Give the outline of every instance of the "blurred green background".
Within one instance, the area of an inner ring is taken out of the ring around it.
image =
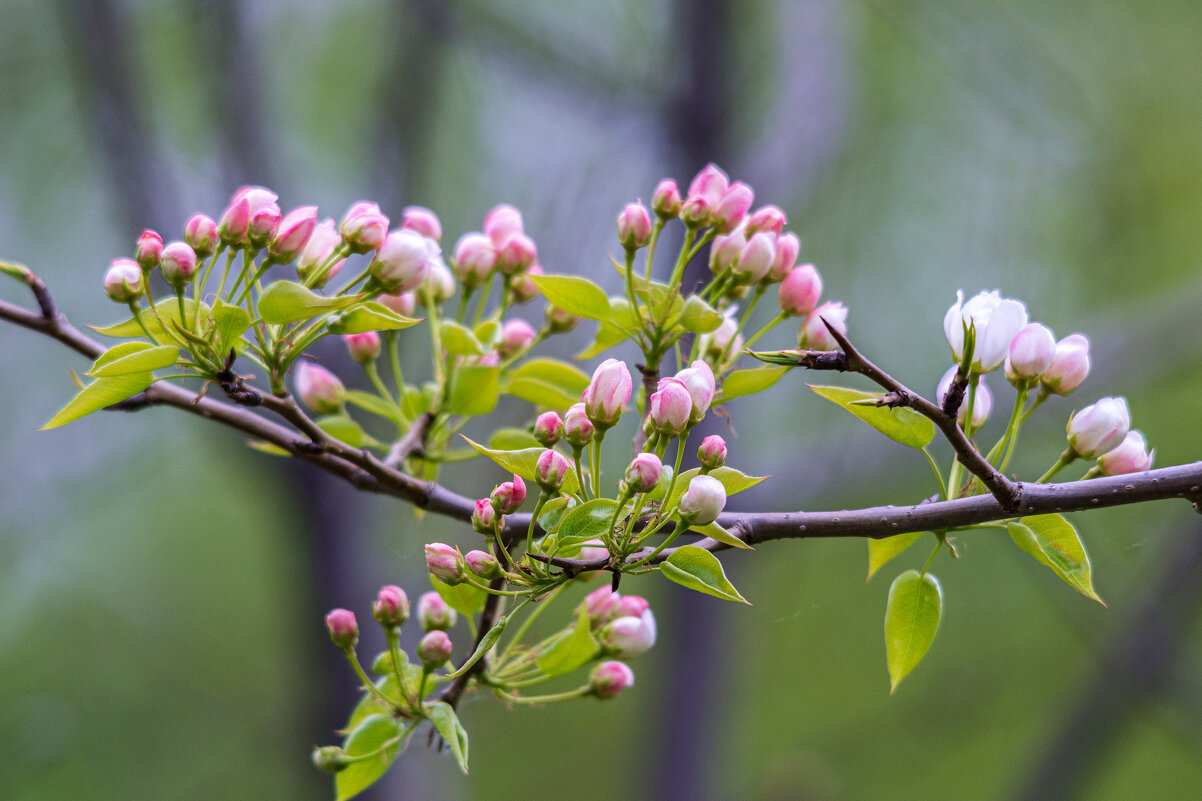
[[[1124,394],[1163,466],[1201,454],[1202,302],[1202,7],[1192,0],[1077,2],[862,1],[316,2],[3,0],[0,4],[0,257],[30,264],[77,324],[121,317],[99,290],[103,268],[150,226],[175,239],[194,210],[217,216],[233,188],[259,182],[280,191],[284,208],[312,202],[334,217],[358,198],[379,199],[388,214],[416,202],[439,212],[450,244],[498,201],[518,204],[549,272],[584,272],[613,286],[614,215],[667,174],[685,182],[710,159],[787,211],[831,297],[851,305],[850,333],[864,351],[915,388],[932,388],[949,361],[940,323],[957,290],[1001,289],[1061,335],[1082,330],[1094,341],[1094,375],[1071,399],[1050,401],[1033,421],[1014,469],[1032,479],[1057,457],[1067,413],[1104,395]],[[1202,559],[1198,517],[1182,502],[1076,515],[1107,610],[1079,597],[995,532],[966,536],[961,560],[935,563],[946,593],[943,627],[928,659],[889,697],[880,625],[890,578],[926,555],[921,546],[866,585],[863,541],[789,541],[726,557],[727,571],[755,606],[737,608],[647,579],[629,588],[654,600],[661,645],[635,663],[638,686],[616,701],[506,711],[493,702],[466,705],[472,775],[416,742],[371,798],[1111,799],[1196,797],[1202,782]],[[325,799],[330,781],[307,762],[352,704],[354,680],[327,641],[320,614],[337,604],[367,615],[375,589],[385,581],[423,590],[422,541],[472,543],[471,533],[246,449],[240,437],[169,410],[97,415],[54,432],[35,431],[72,393],[67,371],[86,364],[53,342],[0,324],[0,716],[7,738],[0,799]],[[931,493],[926,465],[810,394],[793,374],[770,394],[732,404],[731,464],[775,478],[736,500],[740,509],[822,509],[909,502]],[[467,494],[488,490],[497,471],[473,462],[456,476]],[[27,304],[24,290],[9,282],[0,296]],[[569,355],[590,332],[550,350]],[[1000,409],[1013,394],[993,379]],[[504,407],[513,422],[529,408]]]

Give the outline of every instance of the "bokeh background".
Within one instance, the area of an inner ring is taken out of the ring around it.
[[[218,215],[233,188],[255,182],[279,190],[284,208],[312,202],[334,217],[358,198],[378,199],[389,214],[412,202],[436,209],[452,242],[498,201],[518,204],[549,271],[584,273],[613,286],[614,215],[668,174],[684,182],[712,160],[785,209],[833,297],[851,305],[851,335],[868,354],[915,387],[932,387],[949,361],[940,323],[957,290],[1002,289],[1057,332],[1090,334],[1096,370],[1074,397],[1047,403],[1026,432],[1016,471],[1032,479],[1057,457],[1068,412],[1105,395],[1124,394],[1163,466],[1202,455],[1202,325],[1202,10],[1195,1],[845,0],[262,2],[231,0],[3,0],[0,4],[0,257],[26,263],[44,277],[74,322],[108,323],[121,316],[99,289],[109,259],[130,253],[143,226],[177,239],[192,211]],[[661,626],[661,645],[635,663],[638,685],[618,700],[506,711],[494,703],[467,704],[462,715],[472,738],[471,776],[417,741],[369,799],[1108,799],[1196,797],[1202,782],[1202,521],[1182,502],[1077,515],[1108,610],[1079,597],[995,531],[966,535],[961,560],[935,563],[946,593],[943,627],[928,659],[889,697],[880,626],[890,577],[926,556],[919,546],[866,585],[863,541],[787,541],[726,558],[729,573],[755,606],[738,608],[649,579],[632,588],[652,598]],[[354,679],[327,640],[320,615],[334,605],[366,614],[380,583],[425,588],[420,543],[438,538],[472,545],[470,532],[245,448],[241,437],[168,410],[96,415],[50,433],[35,430],[73,393],[67,371],[87,365],[54,342],[0,324],[0,780],[3,799],[323,799],[331,782],[307,762],[353,703]],[[742,509],[837,508],[912,501],[931,492],[926,465],[808,393],[795,373],[770,393],[732,405],[731,463],[775,478],[736,500]],[[454,477],[467,493],[485,491],[499,475],[475,462]],[[21,286],[0,283],[5,300],[29,302]],[[590,332],[550,348],[571,355]],[[520,423],[528,408],[513,404],[500,417]],[[354,374],[335,347],[324,358]],[[1013,396],[993,380],[1001,409]]]

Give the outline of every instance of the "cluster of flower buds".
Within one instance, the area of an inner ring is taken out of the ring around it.
[[[713,371],[705,360],[695,360],[690,366],[679,371],[676,375],[661,379],[657,386],[657,391],[650,396],[645,430],[649,434],[654,433],[669,436],[677,436],[698,423],[704,418],[716,393],[716,381]]]
[[[604,654],[621,659],[632,659],[649,650],[655,643],[657,634],[656,621],[649,604],[643,597],[632,595],[621,595],[606,585],[588,593],[584,602],[590,621],[590,625],[601,645]]]
[[[497,271],[503,274],[510,286],[537,266],[537,248],[534,242],[524,231],[521,213],[512,205],[502,204],[490,210],[484,218],[483,231],[464,234],[457,242],[452,259],[453,274],[469,289],[485,285]]]
[[[1149,451],[1144,436],[1139,431],[1130,429],[1130,416],[1126,400],[1121,397],[1105,397],[1073,414],[1066,427],[1070,451],[1078,457],[1097,460],[1096,474],[1115,475],[1146,471],[1151,468],[1154,458],[1154,451]]]

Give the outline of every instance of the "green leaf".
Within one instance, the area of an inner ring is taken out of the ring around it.
[[[900,682],[922,659],[930,648],[938,629],[942,606],[941,588],[937,579],[930,573],[922,575],[915,570],[907,570],[895,579],[889,591],[884,627],[887,663],[892,693]]]
[[[335,785],[338,801],[344,801],[353,797],[371,785],[385,772],[395,759],[402,743],[399,739],[395,744],[384,749],[377,757],[353,763],[335,775]],[[368,717],[348,735],[343,747],[349,756],[361,755],[378,750],[385,743],[401,735],[404,722],[395,720],[390,715],[376,714]],[[404,733],[405,740],[417,726],[411,725]]]
[[[539,447],[516,450],[496,450],[488,448],[464,436],[464,438],[471,446],[481,453],[487,456],[506,471],[517,475],[529,482],[536,482],[535,471],[537,460],[546,448]],[[574,470],[569,470],[565,475],[565,479],[561,489],[563,493],[570,494],[575,493],[579,487]]]
[[[452,320],[445,320],[440,323],[439,330],[440,339],[445,350],[452,355],[481,355],[486,351],[475,335],[472,330]]]
[[[347,402],[378,416],[397,421],[397,410],[387,401],[378,395],[358,390],[347,390],[344,396]]]
[[[480,416],[490,414],[498,403],[500,367],[474,365],[456,369],[453,375],[450,396],[448,402],[448,411],[454,414],[469,416]]]
[[[466,617],[472,617],[483,609],[488,594],[483,590],[465,582],[452,586],[443,582],[432,574],[430,574],[430,580],[434,589],[450,607]]]
[[[468,772],[468,737],[459,720],[453,708],[446,703],[439,701],[427,707],[427,714],[432,723],[449,747],[464,774]]]
[[[293,456],[290,452],[273,443],[260,440],[251,440],[246,444],[251,448],[262,453],[275,456],[286,457]]]
[[[910,532],[879,539],[867,539],[868,546],[869,562],[867,580],[871,579],[875,573],[885,564],[906,550],[922,536],[923,532]]]
[[[910,408],[903,407],[893,408],[864,405],[848,405],[852,402],[879,397],[880,393],[867,392],[843,387],[809,385],[811,390],[841,407],[892,439],[910,447],[921,449],[930,443],[935,434],[935,427],[932,421]]]
[[[606,320],[610,314],[609,300],[604,291],[597,285],[579,275],[530,275],[530,279],[551,303],[569,313],[580,317],[597,320]]]
[[[601,536],[608,530],[617,505],[615,500],[603,498],[598,498],[576,506],[565,514],[554,532],[559,549],[570,547]]]
[[[512,379],[534,379],[558,388],[567,395],[574,398],[573,403],[579,401],[581,393],[588,387],[590,377],[582,371],[574,366],[554,358],[535,358],[524,363],[512,373]]]
[[[156,347],[144,342],[128,342],[115,346],[99,357],[96,363],[86,374],[91,377],[107,377],[141,373],[165,368],[175,364],[179,357],[179,351],[175,346],[165,345]],[[127,351],[117,355],[109,355],[123,347]],[[144,346],[132,349],[125,346]]]
[[[544,504],[537,524],[545,531],[554,531],[568,510],[573,500],[570,496],[561,495]]]
[[[506,387],[507,393],[513,396],[529,402],[537,406],[553,409],[565,409],[579,401],[579,396],[568,395],[560,388],[540,380],[529,378],[513,378]]]
[[[495,431],[491,436],[489,442],[489,447],[496,450],[517,450],[527,448],[542,448],[540,444],[528,430],[509,427],[503,427]]]
[[[173,321],[177,323],[180,321],[177,297],[166,297],[155,303],[153,311],[149,309],[141,311],[141,318],[151,333],[158,339],[166,336],[163,326],[159,324],[160,318],[167,326]],[[144,333],[134,316],[126,320],[106,327],[87,326],[99,334],[112,337],[143,337]],[[189,321],[193,319],[196,307],[192,299],[184,299],[185,313]],[[200,309],[202,319],[207,319],[211,313],[210,306],[202,303]]]
[[[767,389],[774,385],[784,374],[790,368],[779,366],[768,366],[758,368],[742,369],[731,372],[724,381],[722,387],[723,400],[730,400],[736,397],[754,394]]]
[[[676,548],[666,561],[659,566],[664,576],[685,587],[723,599],[749,604],[726,578],[721,563],[711,552],[696,546],[686,545]]]
[[[364,445],[365,433],[360,425],[347,415],[327,415],[319,418],[315,421],[319,428],[332,437],[354,448],[360,448]]]
[[[1026,517],[1008,524],[1007,528],[1015,543],[1051,569],[1062,579],[1083,595],[1107,606],[1092,588],[1091,565],[1083,544],[1074,527],[1058,513]]]
[[[751,546],[732,534],[715,521],[703,526],[694,526],[690,529],[710,538],[727,545],[739,549],[755,550]]]
[[[630,333],[640,326],[634,316],[631,305],[624,297],[610,297],[609,302],[611,311],[609,319],[600,321],[597,332],[591,345],[572,358],[579,360],[590,359],[630,338]]]
[[[589,662],[597,653],[600,647],[591,632],[591,622],[586,605],[581,605],[575,626],[556,641],[537,658],[537,666],[542,673],[551,676],[566,674]]]
[[[708,475],[718,480],[723,486],[729,496],[753,487],[768,477],[747,476],[740,471],[725,465],[709,472]],[[664,504],[665,508],[671,509],[679,503],[679,499],[687,489],[692,478],[700,474],[700,468],[693,468],[681,473],[675,484],[671,498]],[[668,465],[663,472],[668,473]]]
[[[416,324],[422,320],[403,316],[376,301],[368,301],[344,313],[331,318],[328,325],[328,331],[333,334],[351,334],[380,331],[400,330]]]
[[[361,295],[350,295],[339,297],[328,297],[320,296],[298,283],[288,281],[278,280],[267,286],[258,301],[258,311],[264,322],[271,324],[282,324],[307,320],[324,313],[340,310],[361,301]]]
[[[229,349],[235,346],[240,338],[251,326],[252,320],[248,312],[243,308],[218,301],[212,313],[214,325],[213,335],[217,352],[223,355],[228,354]]]
[[[501,331],[502,326],[500,322],[496,320],[486,320],[474,328],[474,335],[481,344],[487,347],[491,347],[497,340]]]
[[[715,330],[722,324],[723,316],[697,295],[691,295],[685,300],[679,323],[685,330],[695,333],[707,333]]]
[[[151,372],[142,372],[96,379],[86,386],[39,430],[47,430],[59,427],[124,400],[144,390],[153,383],[154,378]]]

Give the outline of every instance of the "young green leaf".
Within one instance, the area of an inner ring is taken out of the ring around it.
[[[556,387],[566,395],[574,398],[573,403],[579,401],[581,393],[587,388],[590,380],[589,376],[579,369],[572,365],[557,359],[544,357],[529,360],[516,369],[512,374],[513,379],[534,379]]]
[[[935,434],[935,427],[932,421],[915,411],[905,407],[892,408],[867,405],[849,405],[853,401],[872,399],[881,394],[841,387],[808,385],[811,390],[854,415],[893,440],[920,450],[931,442]]]
[[[537,406],[555,409],[564,409],[579,401],[579,394],[573,395],[565,393],[562,388],[538,379],[530,378],[516,377],[511,379],[505,389],[508,394],[531,403]]]
[[[906,550],[921,537],[923,532],[910,532],[879,539],[868,538],[868,546],[869,562],[867,580],[871,579],[875,573],[885,564]]]
[[[410,724],[407,730],[402,728],[406,722],[393,719],[390,715],[376,714],[366,718],[349,734],[343,746],[348,755],[357,756],[380,751],[378,756],[354,762],[335,775],[335,787],[338,801],[345,801],[355,796],[371,785],[385,772],[395,759],[403,742],[417,726]],[[386,747],[382,748],[385,744],[392,742]]]
[[[690,530],[700,533],[710,538],[734,548],[743,549],[754,550],[751,546],[729,532],[715,521],[703,526],[693,526]]]
[[[480,416],[489,414],[496,407],[499,397],[499,367],[491,366],[473,365],[457,368],[454,373],[448,405],[448,412],[468,416]]]
[[[354,448],[359,448],[363,446],[366,434],[360,425],[347,415],[329,415],[318,418],[315,422],[326,434]]]
[[[176,297],[166,297],[155,303],[153,310],[145,310],[141,312],[142,321],[156,338],[164,338],[166,333],[159,321],[166,325],[180,321],[178,302]],[[123,338],[134,337],[141,337],[145,335],[136,318],[132,317],[126,320],[106,327],[87,326],[97,333],[106,336]],[[185,313],[188,320],[193,320],[196,309],[194,301],[187,298],[184,303]],[[211,313],[210,306],[201,303],[200,314],[202,320],[207,319]]]
[[[450,355],[480,355],[484,353],[483,347],[471,329],[452,320],[445,320],[440,323],[439,334],[443,346]]]
[[[1050,568],[1063,580],[1083,595],[1107,606],[1092,588],[1091,565],[1083,544],[1074,527],[1062,515],[1049,514],[1026,517],[1008,524],[1007,528],[1014,542],[1043,564]]]
[[[380,331],[400,330],[416,324],[422,320],[403,316],[376,301],[368,301],[330,320],[327,330],[333,334],[351,334]]]
[[[16,263],[0,260],[0,274],[7,275],[20,281],[27,284],[31,282],[32,272],[24,265]]]
[[[681,326],[686,330],[693,333],[707,333],[713,331],[719,327],[723,320],[723,316],[697,295],[690,295],[684,304],[680,319]]]
[[[282,324],[307,320],[321,314],[346,308],[360,301],[362,295],[350,295],[339,297],[324,297],[295,282],[278,280],[267,286],[258,301],[258,311],[264,322],[271,324]]]
[[[475,327],[473,332],[478,341],[487,348],[491,348],[496,342],[500,334],[502,327],[501,323],[496,320],[485,320]]]
[[[597,498],[577,506],[566,513],[555,532],[559,550],[603,535],[607,530],[618,504],[613,499]]]
[[[95,379],[86,386],[39,430],[47,430],[59,427],[124,400],[146,389],[155,380],[151,372],[142,372]]]
[[[914,570],[906,570],[895,579],[889,591],[884,627],[887,663],[892,693],[900,682],[922,659],[930,648],[938,629],[942,606],[941,588],[937,579],[930,573],[923,575]]]
[[[344,396],[347,402],[375,415],[397,421],[397,410],[387,401],[378,395],[358,390],[347,390]]]
[[[96,364],[85,374],[90,377],[108,377],[147,372],[172,366],[179,359],[179,350],[171,345],[153,346],[143,342],[128,342],[111,348],[97,360]],[[118,349],[130,345],[141,345],[145,346],[111,358],[104,358]]]
[[[537,658],[537,666],[542,673],[551,676],[566,674],[587,663],[597,654],[599,647],[591,632],[591,623],[586,605],[581,605],[575,626],[558,639]]]
[[[737,397],[754,394],[767,389],[774,385],[790,368],[779,366],[771,365],[764,367],[737,370],[730,373],[723,383],[722,388],[723,401],[727,401]]]
[[[728,580],[720,562],[712,553],[697,546],[685,545],[675,549],[665,562],[660,565],[660,570],[664,576],[685,587],[726,600],[735,601],[750,605]]]
[[[517,450],[527,448],[542,448],[540,444],[528,430],[509,427],[503,427],[494,431],[489,440],[489,447],[496,450]]]
[[[722,484],[728,496],[732,495],[750,488],[765,480],[767,477],[748,476],[734,468],[723,466],[707,473]],[[669,509],[673,508],[687,489],[692,478],[700,474],[700,468],[693,468],[681,473],[675,484],[672,496],[664,506]],[[666,465],[664,472],[669,472]]]
[[[468,773],[468,737],[459,720],[453,708],[446,703],[439,701],[429,706],[427,710],[428,716],[436,729],[450,748],[459,766],[464,773]]]
[[[535,482],[536,461],[545,449],[541,447],[527,448],[519,450],[495,450],[484,446],[464,436],[464,438],[471,446],[481,453],[487,456],[506,471],[517,475],[529,482]],[[569,471],[565,476],[562,491],[567,494],[575,493],[579,487],[574,471]]]
[[[250,328],[252,321],[248,312],[241,307],[217,301],[212,313],[212,317],[214,325],[213,334],[217,352],[226,355],[231,347],[236,347],[241,336]]]
[[[443,582],[432,574],[430,574],[430,580],[434,589],[450,607],[466,617],[472,617],[483,609],[487,596],[485,591],[465,582],[452,586]]]
[[[603,290],[594,283],[580,276],[564,275],[531,275],[530,279],[548,300],[556,306],[576,316],[597,320],[604,320],[609,317],[610,309],[608,298]]]

